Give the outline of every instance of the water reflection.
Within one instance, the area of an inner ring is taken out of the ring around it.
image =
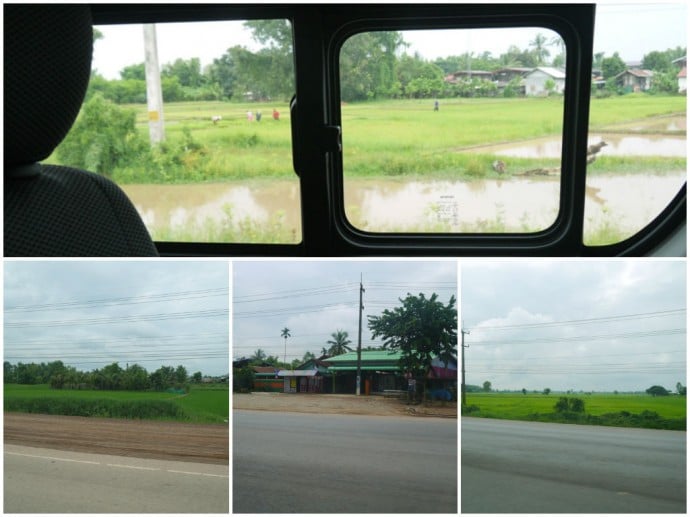
[[[345,186],[346,215],[352,224],[361,229],[374,232],[532,232],[547,228],[557,219],[560,184],[558,178],[513,178],[504,180],[446,181],[348,180]],[[233,225],[248,221],[258,225],[273,224],[278,213],[289,238],[284,242],[298,242],[301,235],[299,189],[296,180],[279,180],[252,183],[222,183],[195,185],[125,185],[124,189],[133,200],[148,227],[157,239],[169,229],[196,227],[212,221],[219,225],[227,221],[230,206]],[[602,227],[615,227],[618,234],[632,235],[646,225],[661,211],[684,184],[686,176],[684,170],[662,175],[644,174],[608,176],[602,175],[589,178],[587,187],[585,233],[594,234]]]
[[[685,157],[687,153],[687,142],[685,136],[667,135],[635,135],[607,134],[591,134],[588,140],[588,145],[594,144],[604,140],[608,145],[600,151],[599,156],[650,156],[673,157]],[[474,152],[489,153],[509,157],[532,158],[561,158],[562,143],[560,138],[533,139],[528,142],[486,146],[470,149]]]

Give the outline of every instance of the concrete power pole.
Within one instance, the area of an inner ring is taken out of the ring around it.
[[[462,407],[466,406],[466,393],[465,370],[465,349],[470,345],[466,346],[464,340],[465,334],[470,334],[470,332],[463,329],[461,329],[461,367],[462,371],[461,384],[461,405]]]
[[[362,328],[362,312],[364,308],[362,298],[365,291],[362,284],[362,278],[360,281],[359,304],[359,321],[358,336],[357,359],[356,384],[356,395],[359,396],[361,392],[361,350]]]
[[[165,135],[163,111],[163,103],[159,64],[158,59],[155,24],[144,24],[145,62],[146,83],[149,127],[149,132],[151,145],[153,146],[165,140]]]

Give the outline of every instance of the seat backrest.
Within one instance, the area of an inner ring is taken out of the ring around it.
[[[90,11],[87,5],[5,4],[4,12],[4,256],[156,256],[156,249],[140,217],[131,202],[117,185],[101,176],[74,168],[39,164],[57,147],[74,123],[84,98],[90,77],[93,35]]]

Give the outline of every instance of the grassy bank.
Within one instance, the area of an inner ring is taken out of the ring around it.
[[[652,428],[686,430],[686,398],[677,396],[655,397],[644,394],[594,394],[590,395],[576,394],[564,396],[582,399],[585,405],[585,413],[558,413],[554,408],[562,394],[544,395],[540,394],[492,393],[467,393],[467,409],[462,412],[470,416],[515,420],[537,421]]]
[[[226,422],[228,418],[229,391],[227,386],[193,386],[189,393],[185,395],[162,392],[101,391],[97,390],[56,390],[44,385],[26,385],[4,384],[4,410],[21,412],[62,415],[119,418],[171,420],[198,423],[219,423]]]
[[[521,141],[544,137],[558,137],[562,131],[563,104],[560,98],[441,99],[441,109],[435,113],[429,100],[394,100],[342,105],[342,123],[345,176],[354,178],[403,176],[410,177],[468,179],[497,177],[490,164],[499,157],[491,153],[462,152],[475,147]],[[198,102],[194,103],[173,103],[165,105],[166,145],[146,162],[113,171],[112,177],[120,183],[180,183],[294,177],[289,109],[285,106],[263,103]],[[591,127],[597,131],[652,117],[685,113],[685,98],[673,96],[628,95],[592,100]],[[603,173],[635,170],[658,171],[684,169],[685,160],[652,157],[627,160],[603,160],[591,166],[592,172]],[[512,171],[558,166],[559,159],[511,158]],[[148,139],[147,108],[143,105],[126,106],[135,111],[138,129],[143,138]],[[246,111],[261,111],[264,115],[261,122],[247,122]],[[273,120],[270,115],[274,106],[282,113],[279,121]],[[217,124],[212,123],[211,116],[223,117]]]

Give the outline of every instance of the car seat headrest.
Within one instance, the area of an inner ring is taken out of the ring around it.
[[[91,14],[88,5],[4,4],[4,159],[5,171],[10,172],[14,166],[37,162],[48,157],[64,138],[78,115],[90,78],[93,38]]]

